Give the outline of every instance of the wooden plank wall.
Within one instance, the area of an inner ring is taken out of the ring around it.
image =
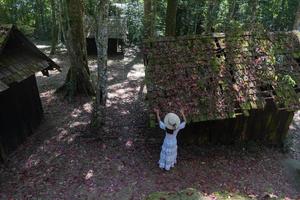
[[[36,129],[42,120],[43,112],[41,101],[39,95],[38,89],[36,84],[36,80],[34,75],[30,76],[30,77],[19,83],[11,85],[9,89],[1,93],[0,94],[0,156],[0,160],[5,161],[8,155],[12,152],[21,144],[25,141],[27,137],[33,133],[34,129]]]
[[[201,122],[189,124],[179,135],[179,142],[190,144],[234,144],[252,141],[267,145],[282,146],[288,133],[289,127],[293,119],[294,113],[295,112],[283,110],[277,110],[274,104],[268,102],[264,110],[250,110],[250,117],[241,116],[231,119]]]

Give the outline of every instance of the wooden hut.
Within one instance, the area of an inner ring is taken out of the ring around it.
[[[43,53],[32,43],[13,25],[0,25],[0,160],[4,160],[9,153],[16,149],[18,145],[24,141],[26,137],[32,134],[34,130],[40,123],[43,116],[43,111],[35,76],[36,72],[42,71],[44,75],[48,75],[48,70],[59,69],[59,66]]]
[[[115,55],[124,54],[124,47],[127,37],[127,21],[126,17],[125,12],[127,5],[126,3],[113,3],[110,7],[108,23],[108,55]],[[96,33],[96,23],[94,18],[90,16],[86,15],[84,21],[86,38],[87,48],[87,53],[90,55],[96,55],[97,53],[97,49],[95,41]]]
[[[147,98],[150,110],[157,108],[161,109],[163,115],[169,112],[178,113],[179,108],[184,108],[188,116],[189,125],[180,136],[182,141],[190,143],[217,143],[228,144],[239,142],[255,141],[273,145],[281,145],[287,134],[289,126],[292,121],[295,110],[299,109],[300,68],[296,56],[300,57],[299,33],[294,32],[286,33],[267,33],[258,31],[254,33],[237,32],[233,33],[178,37],[170,37],[146,41],[144,50],[146,71]],[[150,126],[154,128],[156,120],[154,115],[150,113]],[[160,74],[164,75],[162,79]]]

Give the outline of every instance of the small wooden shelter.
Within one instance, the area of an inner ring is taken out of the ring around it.
[[[43,115],[43,111],[35,76],[35,73],[41,71],[44,75],[48,75],[48,70],[60,69],[60,67],[44,54],[31,42],[13,25],[0,25],[0,161],[2,160],[20,144],[24,141],[26,137],[32,134],[35,128],[40,124]]]
[[[125,13],[125,12],[127,5],[126,3],[113,3],[110,7],[109,17],[108,22],[108,55],[111,55],[124,54],[124,47],[127,37],[127,19]],[[90,55],[96,55],[97,53],[97,49],[95,41],[96,35],[96,23],[94,18],[90,16],[86,15],[84,21],[86,38],[87,46],[87,53]]]
[[[289,126],[293,118],[294,111],[300,108],[299,98],[300,76],[300,68],[296,58],[300,56],[299,32],[270,33],[258,31],[254,33],[236,32],[221,34],[163,38],[146,41],[144,51],[145,56],[146,72],[147,97],[150,111],[156,108],[161,109],[163,115],[169,112],[178,112],[180,108],[184,108],[188,116],[189,125],[180,136],[182,140],[191,143],[230,143],[253,140],[267,144],[278,145],[282,144],[288,131]],[[154,115],[150,113],[150,125],[154,128],[156,119]]]

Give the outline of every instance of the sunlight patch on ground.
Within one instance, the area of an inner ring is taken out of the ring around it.
[[[132,67],[134,68],[128,73],[127,78],[130,80],[137,80],[144,77],[145,75],[144,65],[142,64],[136,64]]]
[[[91,113],[92,113],[92,110],[93,108],[91,103],[85,103],[83,106],[83,108],[86,112]]]
[[[133,146],[133,141],[131,140],[127,140],[127,142],[125,144],[126,147],[129,148]]]
[[[75,118],[79,117],[82,112],[80,109],[75,108],[71,114],[71,116]]]
[[[91,57],[90,59],[89,57],[88,64],[90,71],[97,71],[97,66],[98,68],[97,63],[96,57],[94,58],[95,57]]]
[[[36,154],[32,154],[27,160],[25,164],[25,169],[30,169],[32,167],[37,166],[40,162],[40,160]]]
[[[69,144],[73,142],[76,137],[76,134],[69,134],[71,133],[67,130],[63,128],[59,128],[58,131],[60,133],[56,136],[56,140],[59,142],[65,142]],[[68,127],[73,128],[74,128],[82,124],[87,124],[83,122],[82,123],[80,122],[75,122]]]
[[[294,116],[293,123],[290,127],[294,127],[294,125],[299,126],[300,126],[300,111],[296,111],[298,112],[295,112]]]
[[[127,110],[121,110],[120,113],[126,115],[124,114],[128,114],[131,113]]]
[[[120,101],[129,103],[133,101],[135,99],[130,97],[133,97],[136,91],[136,88],[130,88],[126,87],[120,88],[116,87],[120,84],[114,84],[117,86],[110,88],[111,91],[115,91],[113,92],[109,92],[108,95],[107,105],[108,107],[119,102]]]
[[[80,122],[76,121],[76,122],[71,123],[69,127],[71,128],[75,128],[82,125],[86,125],[89,123],[85,122]]]
[[[93,177],[94,173],[94,171],[93,170],[89,170],[85,176],[85,180],[88,180]]]
[[[63,128],[60,128],[57,130],[59,133],[57,137],[57,141],[63,141],[64,138],[68,136],[68,131],[67,130]]]
[[[45,97],[49,98],[50,97],[54,95],[52,94],[56,91],[54,90],[50,90],[45,92],[44,92],[40,94],[40,97]]]
[[[42,99],[43,97],[46,104],[47,102],[47,104],[54,100],[55,100],[55,94],[54,96],[55,91],[54,88],[53,90],[49,90],[45,92],[41,93],[40,92],[40,96]]]

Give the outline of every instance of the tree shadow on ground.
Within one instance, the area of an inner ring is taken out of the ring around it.
[[[1,168],[0,181],[0,198],[6,199],[10,198],[23,199],[37,198],[44,199],[143,199],[151,192],[160,191],[175,191],[190,187],[193,187],[209,195],[213,192],[220,191],[238,192],[247,195],[262,197],[267,192],[296,199],[299,195],[287,179],[280,161],[286,156],[274,149],[265,149],[252,153],[239,148],[227,146],[197,146],[179,145],[178,162],[175,168],[168,172],[159,169],[157,164],[164,135],[163,130],[147,128],[148,114],[147,107],[144,100],[145,96],[144,85],[144,68],[141,57],[134,55],[125,62],[121,59],[109,60],[109,89],[106,125],[99,132],[101,140],[85,139],[77,136],[84,132],[90,119],[91,109],[91,100],[84,98],[78,99],[71,103],[55,95],[53,90],[64,81],[64,75],[57,75],[58,79],[51,79],[42,78],[38,80],[45,112],[45,121],[35,135],[26,142],[15,154],[6,168]],[[96,59],[90,58],[89,62],[92,72]],[[64,71],[68,69],[68,62],[65,62]]]

